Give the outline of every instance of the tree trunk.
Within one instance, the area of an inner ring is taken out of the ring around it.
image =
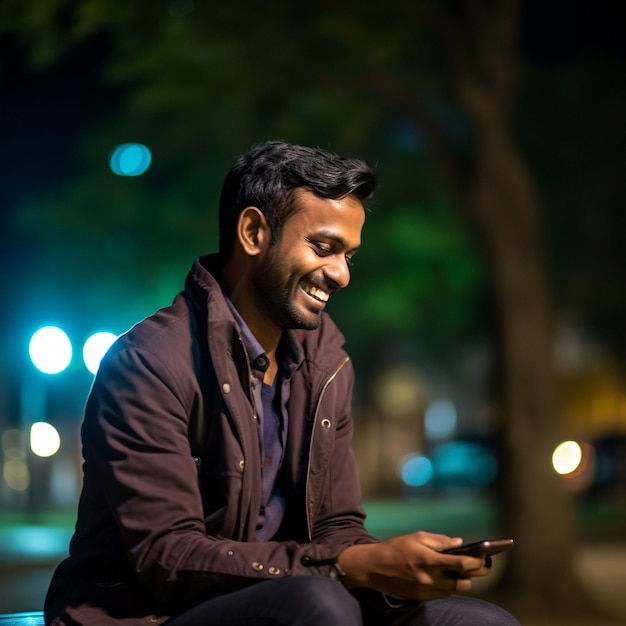
[[[522,592],[525,604],[541,608],[570,606],[580,597],[578,581],[574,577],[572,563],[575,534],[574,510],[563,485],[551,467],[551,454],[559,439],[559,425],[552,348],[551,316],[541,235],[538,220],[539,211],[532,182],[509,140],[504,128],[492,119],[491,128],[478,128],[480,137],[476,152],[476,168],[464,206],[480,232],[487,251],[499,326],[497,340],[499,351],[497,379],[502,387],[498,429],[502,431],[503,490],[504,529],[517,541],[517,548],[510,554],[510,566],[503,583],[509,590]]]
[[[575,544],[575,514],[572,501],[551,466],[551,454],[559,439],[560,420],[553,363],[552,327],[539,204],[532,179],[511,138],[510,110],[515,93],[517,70],[515,43],[517,4],[516,0],[502,0],[498,3],[468,0],[460,5],[462,9],[453,29],[459,100],[471,121],[474,134],[471,170],[465,189],[459,195],[460,203],[481,237],[488,255],[498,322],[496,341],[499,348],[496,377],[500,384],[501,403],[497,427],[502,433],[503,497],[504,530],[517,541],[499,591],[510,591],[526,610],[535,612],[576,613],[591,608],[573,571],[573,552]]]

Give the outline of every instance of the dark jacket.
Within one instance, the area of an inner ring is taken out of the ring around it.
[[[253,539],[261,498],[260,436],[251,392],[249,363],[236,323],[210,269],[214,257],[203,257],[194,263],[183,290],[170,305],[138,324],[116,342],[103,361],[88,400],[82,430],[84,481],[69,557],[56,570],[45,602],[46,620],[55,624],[156,624],[200,601],[263,580],[292,575],[329,575],[330,564],[347,545],[375,541],[364,529],[359,486],[351,446],[352,430],[351,397],[354,374],[339,331],[325,314],[317,331],[291,331],[304,352],[304,362],[293,376],[288,407],[288,437],[279,480],[288,505],[284,521],[276,541],[258,543]]]

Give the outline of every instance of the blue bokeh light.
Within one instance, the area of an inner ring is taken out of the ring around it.
[[[29,355],[36,368],[42,372],[48,374],[57,374],[63,371],[70,365],[72,358],[72,345],[70,340],[66,333],[61,329],[55,326],[45,326],[36,331],[32,336],[29,345]]]
[[[142,174],[147,170],[151,163],[152,157],[150,150],[145,145],[138,143],[124,143],[115,148],[111,154],[109,162],[111,170],[118,176],[138,176]]]
[[[416,454],[406,457],[401,466],[401,476],[404,483],[410,487],[420,487],[426,485],[431,479],[433,475],[433,467],[431,461],[424,456]]]
[[[492,452],[482,445],[466,441],[454,441],[437,446],[432,452],[431,457],[433,464],[435,478],[441,486],[450,487],[469,487],[480,488],[489,486],[496,478],[498,471],[498,463]]]
[[[427,409],[425,415],[425,431],[428,437],[433,440],[439,440],[454,436],[457,425],[457,411],[453,402],[448,399],[442,398],[431,403]]]

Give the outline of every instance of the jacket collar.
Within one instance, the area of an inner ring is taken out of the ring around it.
[[[291,354],[291,359],[301,362],[305,359],[315,363],[321,370],[334,371],[339,363],[347,357],[343,349],[345,338],[328,315],[323,312],[320,326],[314,330],[297,330],[287,329],[283,337],[286,353]],[[224,262],[219,254],[208,254],[195,259],[185,284],[186,289],[198,304],[202,303],[207,306],[213,321],[221,320],[239,326],[227,302],[219,282]],[[337,350],[328,350],[328,346],[335,346]]]

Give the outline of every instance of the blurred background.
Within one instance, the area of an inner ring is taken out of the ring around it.
[[[626,619],[626,294],[624,283],[626,263],[625,40],[616,1],[467,0],[337,1],[308,4],[282,1],[234,0],[224,5],[201,0],[4,0],[0,9],[0,249],[3,285],[0,312],[0,612],[40,609],[51,572],[66,553],[82,478],[79,432],[84,402],[103,351],[113,338],[175,297],[195,256],[217,250],[217,206],[222,179],[235,157],[266,138],[313,145],[365,159],[377,172],[380,186],[371,207],[349,289],[334,300],[330,312],[343,330],[357,373],[355,442],[370,530],[380,537],[421,529],[478,539],[487,536],[513,536],[516,550],[497,558],[493,574],[474,591],[531,619],[596,624]]]

